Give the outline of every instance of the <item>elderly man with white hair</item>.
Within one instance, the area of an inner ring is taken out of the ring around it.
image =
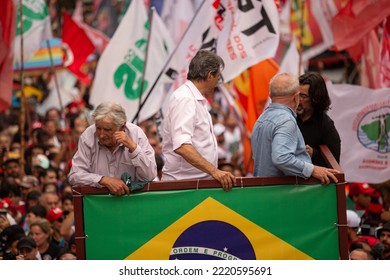
[[[72,166],[68,178],[71,185],[88,185],[98,187],[106,186],[112,194],[119,196],[130,193],[129,188],[121,178],[124,174],[130,177],[132,181],[152,181],[157,175],[157,169],[155,160],[154,151],[150,144],[145,134],[141,128],[127,121],[125,110],[120,104],[110,102],[106,102],[97,106],[92,115],[93,119],[95,123],[86,129],[80,137],[78,145],[78,150],[72,160]]]

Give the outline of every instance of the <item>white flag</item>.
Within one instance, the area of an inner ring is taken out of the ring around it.
[[[22,32],[23,34],[23,60],[27,62],[40,47],[41,42],[51,38],[52,34],[49,15],[45,0],[24,0],[22,3],[22,24],[21,26],[20,5],[18,0],[17,25],[16,24],[15,51],[14,62],[20,64],[21,62],[21,44]]]
[[[334,121],[341,138],[341,151],[340,164],[345,173],[346,180],[350,182],[357,182],[380,183],[390,179],[390,88],[386,88],[374,90],[364,87],[344,84],[340,85],[334,85],[328,83],[328,89],[332,102],[332,108],[329,112],[329,115]]]
[[[115,33],[103,53],[98,63],[91,94],[90,103],[96,106],[102,102],[113,101],[120,103],[125,108],[128,120],[132,121],[136,114],[139,108],[139,99],[142,85],[142,101],[146,99],[146,94],[156,80],[166,62],[172,48],[173,44],[169,34],[156,12],[153,13],[149,46],[148,45],[149,24],[145,6],[142,1],[132,1],[127,11]],[[140,113],[138,120],[142,121],[154,115],[160,109],[163,96],[157,85],[145,103]],[[144,83],[142,83],[146,51],[148,47],[148,53],[147,64],[145,72]]]
[[[290,73],[298,75],[298,76],[304,73],[303,65],[299,65],[299,53],[296,46],[297,42],[297,41],[294,35],[292,35],[292,41],[291,41],[286,53],[285,54],[281,61],[278,73]]]
[[[245,4],[239,1],[221,0],[217,6],[218,1],[212,0],[205,0],[198,10],[190,25],[176,49],[181,52],[175,52],[167,67],[163,70],[165,74],[175,80],[175,88],[179,86],[185,82],[189,64],[191,60],[200,49],[205,49],[214,51],[221,56],[225,63],[225,68],[222,74],[225,81],[229,81],[238,75],[247,68],[263,60],[274,56],[279,42],[279,20],[277,10],[274,1],[245,1]]]
[[[197,10],[203,0],[164,0],[163,7],[161,13],[161,18],[165,24],[173,39],[175,43],[179,42],[188,25],[191,21]]]

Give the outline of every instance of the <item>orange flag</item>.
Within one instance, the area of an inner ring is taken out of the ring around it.
[[[246,134],[243,138],[244,148],[244,166],[245,172],[253,173],[253,162],[251,152],[250,136],[254,125],[257,119],[265,108],[269,95],[269,84],[270,80],[278,71],[279,67],[273,59],[267,59],[253,66],[246,70],[239,76],[233,80],[233,87],[237,92],[241,105],[242,109],[245,113],[246,117],[244,121],[246,129]]]

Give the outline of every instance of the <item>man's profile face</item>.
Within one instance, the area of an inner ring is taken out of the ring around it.
[[[384,230],[383,230],[380,235],[379,237],[380,241],[388,246],[390,246],[390,231]]]
[[[96,128],[96,134],[98,138],[100,143],[108,147],[113,147],[117,145],[116,141],[114,137],[114,133],[118,130],[115,125],[113,120],[111,117],[107,117],[102,119],[95,122]]]
[[[300,86],[299,103],[298,107],[297,108],[297,114],[299,115],[308,116],[312,114],[313,108],[311,104],[311,102],[309,92],[310,85],[305,84]]]

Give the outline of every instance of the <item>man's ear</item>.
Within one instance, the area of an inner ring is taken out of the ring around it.
[[[209,71],[207,75],[207,80],[209,80],[213,78],[214,78],[214,77],[211,71]]]

